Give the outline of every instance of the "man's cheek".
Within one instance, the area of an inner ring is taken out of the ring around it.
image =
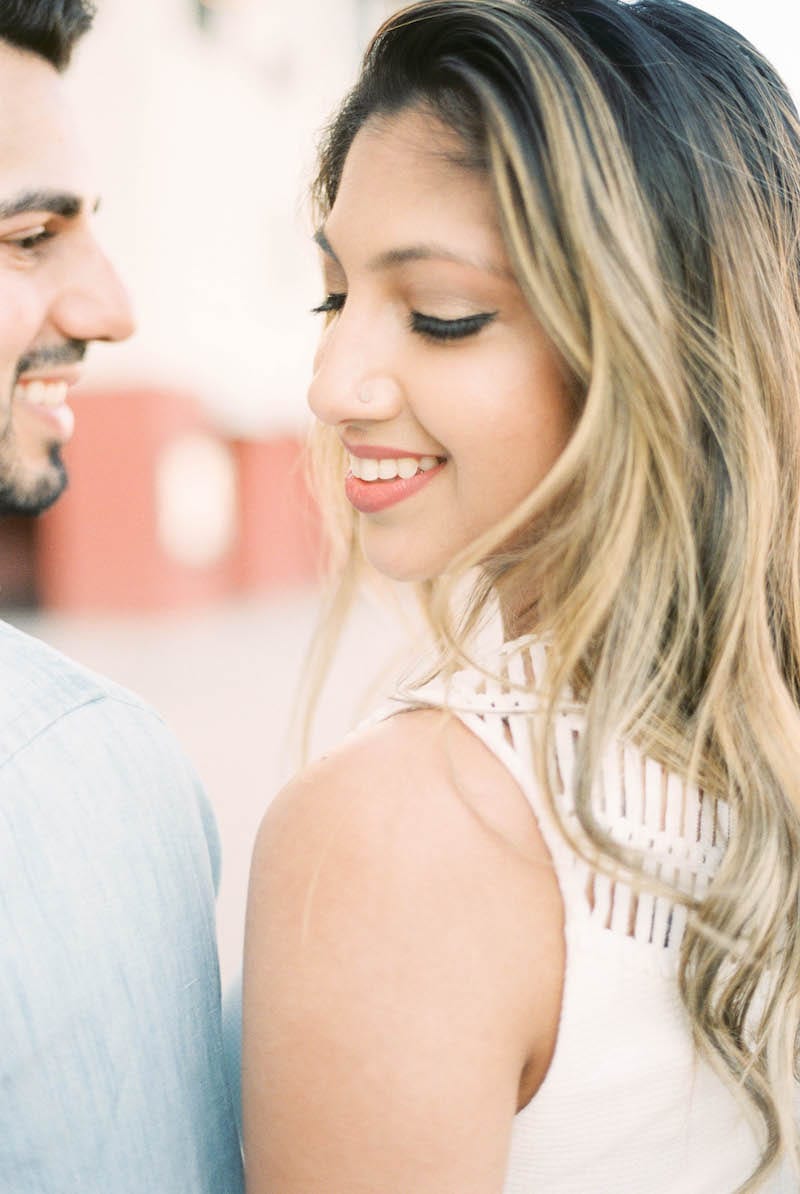
[[[0,282],[0,383],[2,387],[0,394],[0,400],[5,401],[16,377],[20,360],[31,347],[39,329],[38,323],[35,317],[35,308],[33,303],[23,301],[12,288],[6,288]]]

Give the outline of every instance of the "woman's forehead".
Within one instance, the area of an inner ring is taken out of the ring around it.
[[[457,160],[461,142],[457,134],[433,116],[417,109],[410,109],[389,117],[371,118],[355,136],[345,161],[337,195],[323,231],[328,245],[338,252],[338,242],[356,240],[365,248],[379,239],[397,244],[422,242],[445,245],[470,245],[472,257],[503,266],[505,257],[493,193],[486,174],[466,167]]]

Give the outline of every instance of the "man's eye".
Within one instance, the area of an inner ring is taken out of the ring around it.
[[[330,292],[325,298],[322,303],[312,309],[312,313],[317,314],[325,314],[327,315],[341,311],[344,306],[346,298],[346,294],[342,292]]]
[[[497,312],[486,312],[454,319],[446,320],[414,311],[410,317],[410,326],[412,331],[427,339],[439,342],[443,342],[463,339],[476,334],[496,317]]]
[[[5,243],[26,252],[34,250],[44,242],[52,238],[54,235],[53,231],[44,226],[39,226],[33,229],[26,230],[23,234],[6,238]]]

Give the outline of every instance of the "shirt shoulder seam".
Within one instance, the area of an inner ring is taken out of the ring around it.
[[[65,719],[82,710],[104,702],[120,705],[140,711],[161,724],[165,724],[162,717],[155,710],[133,696],[128,697],[123,693],[115,693],[104,691],[100,691],[85,697],[61,710],[45,723],[39,726],[0,759],[0,771],[26,750],[35,744],[37,740]]]

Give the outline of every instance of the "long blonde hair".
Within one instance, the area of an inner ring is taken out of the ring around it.
[[[794,106],[775,71],[744,38],[708,14],[674,0],[422,0],[386,21],[366,53],[361,77],[326,133],[315,192],[322,217],[332,207],[349,145],[366,120],[420,105],[458,132],[464,148],[461,165],[486,172],[494,188],[504,238],[519,284],[564,361],[580,416],[573,437],[549,475],[515,513],[453,561],[446,574],[425,586],[425,604],[446,670],[469,659],[470,638],[491,596],[530,594],[528,617],[515,629],[547,634],[553,643],[550,701],[539,769],[547,789],[557,695],[569,685],[585,705],[587,726],[575,779],[576,807],[585,836],[606,862],[643,882],[642,860],[611,841],[593,813],[592,788],[603,753],[613,736],[628,734],[650,755],[730,803],[733,828],[722,867],[704,899],[673,892],[691,911],[682,949],[680,988],[700,1049],[744,1095],[765,1129],[762,1163],[741,1191],[756,1190],[785,1152],[800,1166],[800,1147],[793,1111],[800,1017],[800,378],[800,127]],[[339,520],[341,594],[352,591],[358,553],[355,517],[326,489],[321,504]],[[320,479],[343,476],[343,464],[329,444]],[[465,605],[454,597],[467,575],[476,577]]]

